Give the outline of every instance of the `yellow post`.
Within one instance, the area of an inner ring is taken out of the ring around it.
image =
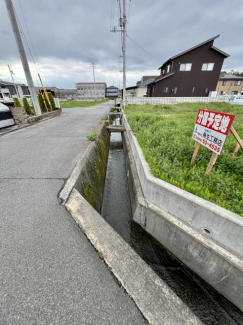
[[[47,100],[50,106],[50,109],[52,109],[52,107],[47,93],[41,78],[40,74],[38,72],[38,76],[40,80],[44,93]],[[48,112],[48,109],[47,110]]]
[[[46,108],[47,113],[48,112],[48,108],[46,104],[46,101],[45,101],[43,93],[41,93],[41,95],[43,99],[44,104]]]

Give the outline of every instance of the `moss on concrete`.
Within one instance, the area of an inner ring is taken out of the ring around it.
[[[110,138],[108,133],[106,129],[106,124],[104,121],[98,128],[96,132],[97,136],[94,147],[89,156],[85,165],[85,169],[83,173],[81,185],[81,193],[84,197],[99,213],[101,212],[106,172],[109,149]]]

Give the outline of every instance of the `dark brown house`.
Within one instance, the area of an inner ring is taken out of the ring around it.
[[[167,60],[159,69],[161,71],[161,75],[155,79],[155,81],[148,86],[148,97],[199,97],[203,96],[207,97],[211,91],[215,91],[223,63],[225,58],[229,57],[229,55],[213,46],[214,40],[220,36],[218,35],[210,39],[183,52]]]

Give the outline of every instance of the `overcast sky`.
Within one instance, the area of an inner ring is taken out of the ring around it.
[[[37,74],[38,66],[40,70],[46,85],[64,88],[74,88],[77,82],[93,82],[91,63],[96,63],[95,73],[97,82],[106,82],[109,86],[113,84],[122,86],[121,36],[119,32],[111,34],[110,30],[113,26],[118,24],[119,13],[118,0],[12,0],[21,26],[30,48],[32,55],[37,61],[38,65],[31,65],[34,82],[38,86]],[[243,22],[243,0],[237,0],[130,0],[126,1],[128,22],[127,35],[131,38],[127,38],[127,86],[132,86],[144,75],[159,75],[158,67],[169,58],[220,33],[220,38],[215,40],[214,45],[231,56],[224,61],[223,70],[243,70],[243,44],[242,40]],[[0,0],[0,79],[11,81],[7,65],[10,64],[15,74],[16,82],[26,82],[4,0]]]

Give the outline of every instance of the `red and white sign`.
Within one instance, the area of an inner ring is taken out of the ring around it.
[[[233,121],[234,115],[205,110],[199,109],[193,134],[192,138],[198,142],[212,151],[219,155],[221,152],[225,141]]]

